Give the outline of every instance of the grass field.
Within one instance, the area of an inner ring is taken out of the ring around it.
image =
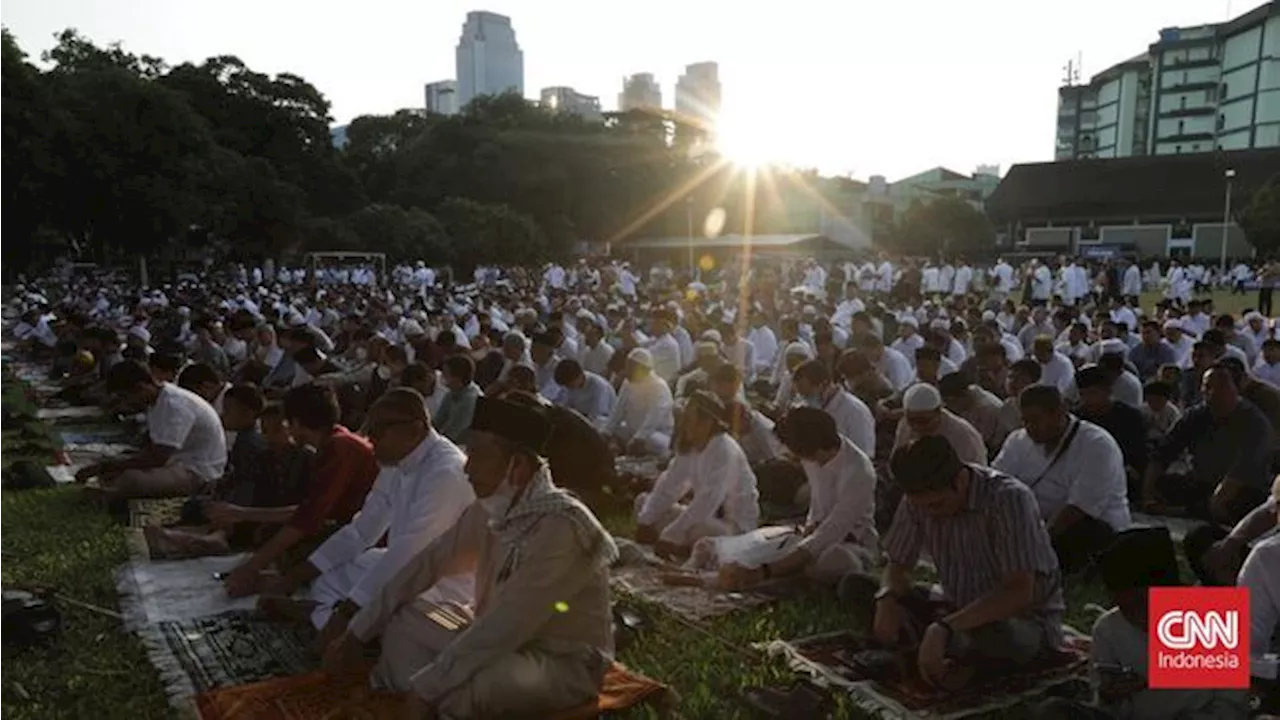
[[[750,716],[739,698],[744,687],[788,681],[790,674],[781,666],[739,651],[757,641],[792,638],[844,628],[847,622],[830,595],[732,614],[695,629],[654,608],[641,608],[648,622],[639,637],[621,652],[621,660],[633,668],[665,681],[680,694],[679,713],[686,718],[730,718]],[[170,716],[163,690],[138,641],[114,619],[62,604],[66,631],[59,644],[42,650],[18,652],[4,649],[3,689],[0,706],[4,716],[13,720],[96,719],[140,720]],[[79,503],[73,488],[2,493],[3,557],[0,572],[5,587],[50,587],[69,597],[113,610],[118,608],[113,572],[126,558],[123,528],[99,512]],[[1087,632],[1094,618],[1085,608],[1088,603],[1107,603],[1100,586],[1074,584],[1068,592],[1068,623]],[[1216,310],[1231,313],[1252,306],[1255,296],[1218,295]],[[630,524],[626,512],[606,515],[605,522],[616,532],[625,532]],[[851,708],[842,705],[838,717],[853,717]],[[1152,308],[1157,296],[1144,297],[1144,307]],[[18,458],[6,453],[3,460],[6,465]],[[636,712],[630,717],[651,717],[649,712]],[[12,396],[6,393],[6,409]]]

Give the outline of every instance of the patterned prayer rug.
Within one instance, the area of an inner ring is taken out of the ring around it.
[[[673,584],[663,579],[677,571],[649,565],[614,567],[611,571],[611,586],[615,592],[656,604],[689,620],[700,621],[724,615],[737,610],[762,606],[786,598],[799,596],[810,590],[811,586],[804,582],[780,583],[775,587],[758,588],[745,592],[725,592],[711,587]],[[704,582],[710,582],[714,575],[702,573]]]
[[[908,717],[932,720],[957,720],[1009,709],[1021,703],[1056,695],[1069,695],[1087,689],[1086,675],[1091,638],[1065,625],[1066,647],[1058,657],[1031,662],[1022,671],[980,681],[958,692],[939,691],[927,685],[914,675],[886,683],[866,679],[840,658],[864,648],[864,641],[848,632],[831,633],[792,641],[775,641],[757,644],[757,648],[785,659],[793,670],[813,678],[820,683],[845,690],[858,706],[873,716]]]
[[[176,524],[180,520],[183,506],[187,503],[187,498],[156,498],[152,499],[136,499],[128,501],[129,515],[129,527],[140,528],[148,526],[164,526]]]
[[[195,699],[200,720],[328,720],[334,718],[369,720],[398,720],[406,716],[404,696],[397,693],[375,692],[369,688],[366,671],[334,676],[321,670],[301,675],[202,693]],[[667,699],[668,691],[661,683],[633,672],[616,663],[608,670],[598,702],[549,716],[547,720],[586,720],[640,705],[657,705]]]
[[[319,659],[310,646],[313,635],[309,628],[265,620],[253,611],[230,611],[202,618],[160,622],[141,632],[150,657],[160,674],[172,699],[178,699],[210,690],[296,675],[314,670],[319,666]]]

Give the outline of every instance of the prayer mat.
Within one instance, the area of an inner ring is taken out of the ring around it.
[[[136,559],[124,565],[117,573],[117,588],[121,597],[121,605],[128,629],[136,631],[152,628],[160,623],[192,620],[234,610],[252,610],[255,606],[255,597],[228,599],[221,581],[213,575],[232,570],[247,559],[247,553],[233,556],[199,558],[187,560],[150,562]]]
[[[45,469],[57,484],[73,484],[75,481],[75,474],[81,469],[87,466],[87,464],[81,464],[77,465],[60,465],[48,466]]]
[[[133,499],[128,501],[129,519],[129,527],[136,528],[151,526],[164,526],[176,524],[180,520],[183,508],[188,498],[149,498],[147,499]]]
[[[73,423],[81,421],[103,419],[105,415],[101,408],[94,406],[74,406],[63,408],[42,408],[37,411],[37,418],[42,421],[56,423]]]
[[[65,447],[73,449],[91,445],[127,445],[128,435],[124,428],[118,425],[109,425],[107,426],[83,426],[75,428],[60,429],[56,432],[61,438]]]
[[[810,586],[805,581],[781,582],[773,586],[741,592],[725,592],[705,585],[669,584],[662,577],[675,573],[688,572],[679,568],[648,565],[614,567],[611,571],[611,586],[616,592],[661,605],[666,609],[696,622],[724,615],[737,610],[762,606],[786,598],[803,594]],[[701,573],[702,581],[707,584],[714,578],[713,574]]]
[[[1146,514],[1138,512],[1131,512],[1131,519],[1134,526],[1166,527],[1175,543],[1180,543],[1191,530],[1204,522],[1192,518]]]
[[[357,672],[334,676],[322,670],[301,675],[199,693],[195,701],[199,720],[327,720],[333,718],[359,718],[363,720],[398,720],[406,716],[404,694],[373,691],[369,687],[367,672]],[[550,715],[547,720],[585,720],[643,705],[657,704],[668,698],[668,689],[660,683],[614,663],[608,671],[597,704]]]
[[[64,446],[63,451],[71,464],[91,464],[107,459],[121,457],[137,450],[134,446],[120,443],[114,443],[93,442],[82,444],[68,444]]]
[[[1087,671],[1091,638],[1064,625],[1065,645],[1059,656],[1029,663],[1019,672],[978,681],[959,691],[941,691],[930,687],[914,676],[886,683],[865,679],[860,673],[840,659],[847,652],[855,652],[867,646],[864,640],[848,632],[831,633],[792,641],[773,641],[753,646],[773,656],[781,656],[795,672],[814,678],[817,682],[846,691],[857,706],[872,716],[908,717],[932,720],[957,720],[1009,709],[1022,703],[1047,697],[1087,691]]]
[[[206,691],[306,673],[319,667],[319,658],[311,647],[314,635],[310,628],[267,620],[253,611],[231,611],[207,617],[186,620],[161,622],[140,632],[150,660],[157,669],[171,700],[178,701]]]

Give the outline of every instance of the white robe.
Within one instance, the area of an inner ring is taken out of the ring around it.
[[[453,443],[434,431],[394,468],[385,468],[380,472],[359,513],[318,548],[308,560],[323,574],[312,584],[309,598],[317,604],[312,614],[312,623],[319,629],[327,624],[334,605],[348,598],[363,608],[379,593],[384,585],[435,539],[450,529],[476,498],[463,470],[466,458]],[[442,578],[425,596],[428,600],[470,604],[474,591],[474,578],[466,573]],[[388,539],[386,548],[373,547],[385,532]]]

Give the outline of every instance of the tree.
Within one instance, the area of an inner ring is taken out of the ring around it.
[[[991,251],[995,245],[995,230],[987,216],[962,199],[944,196],[928,201],[915,200],[894,225],[891,234],[891,243],[898,251],[909,254],[936,254],[939,250],[955,254],[982,254]]]
[[[440,205],[437,214],[449,237],[451,244],[457,251],[458,261],[464,268],[487,264],[535,264],[549,259],[544,237],[532,219],[506,206],[480,203],[464,198],[450,198]]]
[[[360,243],[361,249],[372,252],[384,252],[395,261],[408,261],[421,260],[435,264],[449,264],[453,259],[453,253],[446,236],[444,227],[430,214],[418,208],[407,209],[393,205],[376,204],[367,206],[348,217],[344,222]]]
[[[1274,257],[1280,250],[1280,173],[1269,179],[1264,185],[1254,192],[1244,210],[1240,213],[1239,220],[1248,240],[1256,249],[1260,256],[1267,258]]]

